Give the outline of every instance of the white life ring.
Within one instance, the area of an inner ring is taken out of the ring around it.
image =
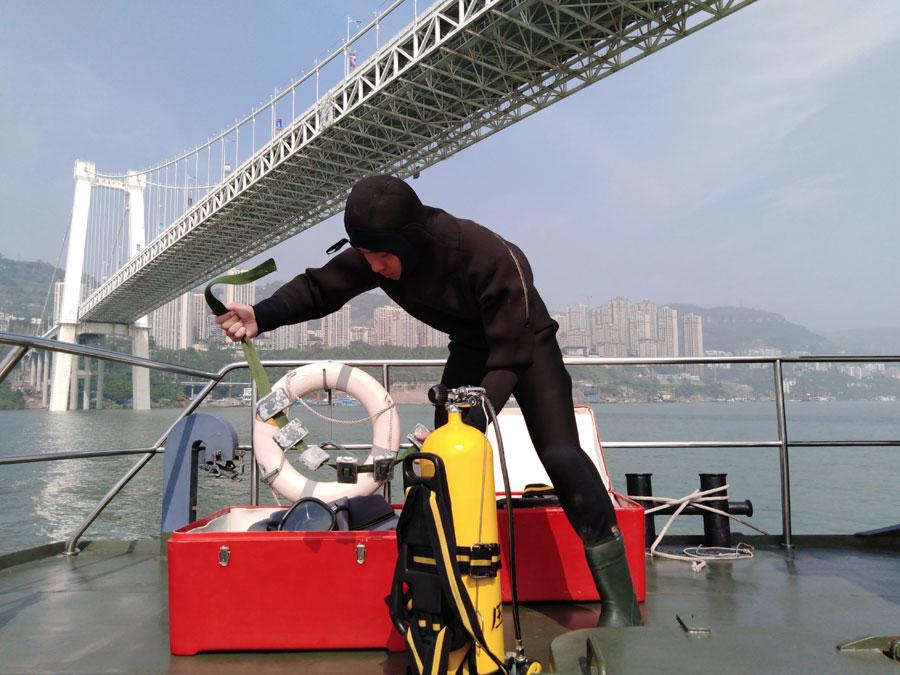
[[[373,429],[372,451],[364,463],[372,464],[374,454],[392,453],[395,457],[399,449],[400,437],[399,416],[390,396],[378,381],[362,370],[335,362],[322,362],[299,367],[289,372],[272,386],[273,391],[283,389],[287,394],[291,405],[304,395],[320,389],[330,389],[343,391],[358,399],[372,419]],[[272,421],[266,422],[257,414],[254,418],[253,431],[254,455],[263,476],[275,474],[269,481],[270,487],[293,502],[303,497],[315,497],[327,502],[343,497],[372,495],[380,486],[371,473],[360,473],[356,484],[310,480],[284,459],[284,453],[273,437],[280,429]]]

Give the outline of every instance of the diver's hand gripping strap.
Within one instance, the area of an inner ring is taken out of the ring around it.
[[[225,314],[228,310],[220,300],[213,295],[212,286],[222,283],[232,285],[240,285],[253,282],[275,271],[276,267],[274,260],[270,258],[252,269],[236,274],[220,276],[209,282],[205,288],[204,294],[207,304],[216,317]],[[249,339],[245,336],[241,341],[242,347],[253,379],[256,384],[260,396],[264,396],[270,393],[271,389],[270,383],[256,351]],[[287,417],[276,415],[275,420],[280,428],[287,424]]]
[[[403,461],[404,474],[410,484],[397,528],[398,557],[390,595],[387,599],[392,620],[399,631],[404,633],[412,671],[418,675],[446,673],[449,653],[469,643],[469,652],[459,671],[475,673],[475,643],[497,664],[499,672],[507,673],[504,663],[487,648],[478,618],[462,580],[457,559],[458,554],[450,506],[446,498],[448,492],[441,458],[433,454],[417,453]],[[432,477],[417,476],[411,468],[415,460],[431,463],[434,468]],[[431,555],[420,555],[427,550]]]

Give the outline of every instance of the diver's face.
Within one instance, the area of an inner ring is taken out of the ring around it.
[[[384,252],[376,252],[357,247],[357,249],[365,258],[374,273],[378,274],[392,280],[399,280],[401,275],[402,267],[399,257],[393,254]]]

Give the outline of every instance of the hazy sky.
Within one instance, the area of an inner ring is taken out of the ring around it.
[[[413,185],[424,201],[489,226],[520,245],[531,260],[539,289],[553,308],[576,302],[599,304],[615,296],[704,305],[741,305],[773,311],[818,330],[900,325],[900,236],[897,232],[900,177],[900,4],[894,0],[762,0],[746,9],[634,65],[426,171]],[[56,261],[72,207],[74,160],[87,159],[104,171],[142,168],[205,140],[305,70],[343,36],[347,14],[366,19],[381,2],[322,0],[299,2],[113,2],[0,0],[0,254],[16,259]],[[343,234],[340,219],[332,219],[273,249],[282,278],[325,261],[324,248]]]

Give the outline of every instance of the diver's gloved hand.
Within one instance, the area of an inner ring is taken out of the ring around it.
[[[467,409],[463,410],[462,418],[465,423],[478,429],[483,433],[485,433],[487,425],[487,419],[483,406],[479,404]]]

